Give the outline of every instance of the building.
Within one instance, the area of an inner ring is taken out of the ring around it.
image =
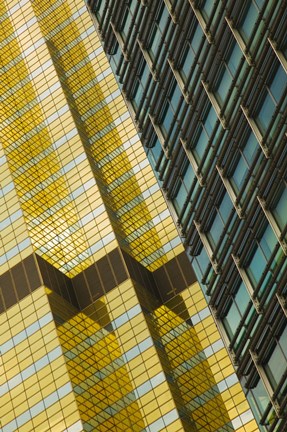
[[[0,256],[0,427],[3,432],[149,431],[254,432],[258,429],[200,288],[197,282],[160,189],[154,176],[98,37],[86,6],[82,0],[0,0],[0,118],[0,223],[1,233]]]
[[[287,3],[283,0],[225,0],[149,0],[135,1],[89,0],[88,3],[104,47],[136,125],[149,158],[178,227],[194,269],[234,363],[239,378],[262,431],[287,431],[287,328],[286,307],[287,159],[286,155],[287,77]]]

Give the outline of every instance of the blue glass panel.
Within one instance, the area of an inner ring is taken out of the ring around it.
[[[209,18],[211,14],[214,4],[213,0],[206,0],[204,3],[204,5],[202,11],[205,17],[205,18]]]
[[[240,311],[242,316],[243,316],[250,301],[250,297],[245,286],[243,282],[240,285],[235,297],[235,299],[237,306]]]
[[[177,109],[179,102],[181,98],[182,94],[180,90],[180,89],[176,83],[171,97],[170,100],[172,106],[174,111]]]
[[[274,101],[269,93],[267,92],[266,96],[263,102],[260,110],[257,117],[258,119],[259,125],[262,131],[265,132],[269,125],[275,110],[275,105]]]
[[[287,350],[287,325],[280,336],[280,337],[272,351],[271,355],[265,366],[266,372],[270,380],[272,386],[274,390],[278,385],[287,368],[287,360],[286,356]]]
[[[287,84],[287,76],[284,70],[281,65],[280,65],[278,69],[270,86],[270,90],[273,96],[276,101],[276,103],[278,103],[282,96]]]
[[[154,146],[152,149],[152,152],[156,161],[158,160],[162,152],[162,148],[160,143],[158,139],[156,139]]]
[[[224,223],[226,223],[231,211],[233,208],[233,206],[228,194],[226,192],[219,207],[219,211]]]
[[[195,56],[192,47],[189,45],[187,45],[185,49],[185,53],[183,59],[184,59],[181,67],[185,78],[187,78],[190,72],[192,65],[194,61]]]
[[[208,113],[204,122],[204,125],[207,133],[210,138],[217,120],[217,117],[213,107],[210,107],[210,109]]]
[[[223,323],[226,331],[231,341],[236,331],[238,326],[241,319],[241,317],[235,303],[232,303],[232,304],[226,316],[223,320]]]
[[[170,128],[174,121],[174,113],[169,102],[167,102],[166,107],[163,118],[162,123],[162,127],[163,127],[162,131],[165,138]]]
[[[198,50],[203,36],[203,32],[199,24],[198,24],[192,38],[191,43],[192,46],[195,52],[197,53]]]
[[[287,365],[287,361],[282,351],[278,345],[276,345],[272,354],[265,368],[270,381],[274,391],[277,386],[279,382],[286,370]]]
[[[140,87],[138,81],[135,85],[133,95],[133,100],[132,102],[135,109],[136,110],[137,110],[140,104],[143,94],[143,90],[141,86]]]
[[[285,228],[287,220],[287,189],[286,186],[278,201],[273,211],[274,216],[279,227],[282,231]]]
[[[241,157],[238,162],[231,179],[231,183],[234,188],[235,192],[238,193],[241,189],[248,172],[248,167],[245,160]]]
[[[216,90],[216,95],[218,96],[219,102],[220,103],[222,104],[224,101],[227,95],[232,82],[232,76],[231,76],[229,71],[226,69],[226,65],[225,68],[220,80],[220,82]]]
[[[209,239],[213,247],[214,249],[218,243],[220,237],[224,227],[223,224],[223,223],[218,213],[215,217],[211,227],[210,228],[208,235],[208,239]]]
[[[208,257],[204,247],[203,246],[200,253],[195,259],[199,266],[201,272],[201,276],[205,273],[208,267],[209,264],[210,266],[210,261]]]
[[[153,58],[155,55],[157,50],[160,45],[162,34],[163,32],[169,16],[169,13],[166,7],[162,7],[162,10],[157,24],[154,24],[154,28],[151,39],[150,47],[150,51]]]
[[[253,2],[250,2],[250,4],[243,18],[243,20],[240,27],[242,36],[245,42],[247,43],[250,38],[251,35],[257,19],[258,17],[258,9],[254,6]]]
[[[128,6],[126,6],[126,9],[124,17],[122,23],[121,30],[121,34],[125,39],[129,31],[131,25],[132,17],[131,13],[129,10]]]
[[[264,1],[266,0],[254,0],[255,2],[255,3],[259,9],[263,9],[262,8],[264,4]]]
[[[173,201],[174,203],[174,205],[179,215],[186,199],[187,195],[187,191],[183,183],[181,183],[176,196]]]
[[[183,181],[188,191],[190,188],[192,183],[195,178],[195,174],[194,173],[191,165],[189,163],[188,166],[184,174],[183,175]]]
[[[141,78],[140,80],[143,88],[146,88],[148,79],[150,74],[149,68],[148,67],[146,63],[144,63],[144,66],[141,73]]]
[[[98,2],[99,4],[96,12],[96,16],[97,16],[100,21],[102,19],[100,18],[104,15],[103,14],[105,7],[105,1]]]
[[[263,235],[260,241],[260,244],[267,260],[269,260],[270,257],[277,243],[277,240],[272,229],[270,225],[269,224]]]
[[[242,53],[237,43],[235,43],[235,45],[230,55],[228,62],[228,67],[232,75],[233,76],[234,76],[240,63],[240,61],[242,57]]]
[[[253,133],[250,133],[249,137],[243,150],[243,153],[246,158],[247,162],[249,166],[252,164],[255,154],[258,148],[258,143]]]
[[[198,164],[202,160],[204,152],[207,146],[208,141],[208,137],[204,129],[203,128],[196,143],[194,150],[194,155],[197,162]]]
[[[260,418],[267,407],[267,406],[269,402],[269,398],[266,391],[264,386],[261,380],[259,380],[258,384],[253,389],[248,392],[247,398],[251,406],[253,412],[258,422],[259,422]]]
[[[252,259],[251,260],[249,265],[247,268],[247,272],[251,279],[253,285],[255,288],[257,284],[261,277],[263,272],[266,265],[266,260],[260,248],[258,247],[255,252]]]

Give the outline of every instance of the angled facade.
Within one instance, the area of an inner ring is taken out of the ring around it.
[[[286,1],[259,0],[229,1],[198,0],[120,1],[89,0],[88,4],[104,47],[157,178],[178,228],[199,282],[214,316],[261,431],[287,431],[287,354],[286,269],[287,195],[286,158],[287,122],[287,6]]]
[[[0,0],[0,110],[1,116],[0,139],[0,427],[3,432],[147,431],[256,432],[258,428],[189,261],[114,76],[85,3],[81,0]]]

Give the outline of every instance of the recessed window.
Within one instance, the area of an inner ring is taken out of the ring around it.
[[[246,288],[243,282],[241,282],[238,287],[237,291],[231,296],[226,309],[224,319],[223,317],[222,322],[228,336],[229,340],[232,340],[238,328],[243,316],[246,311],[247,307],[251,300]]]
[[[139,69],[139,73],[137,74],[136,79],[134,83],[132,91],[131,96],[132,103],[135,109],[136,110],[137,110],[140,104],[141,100],[143,96],[144,90],[146,90],[147,84],[149,78],[150,72],[148,67],[144,59],[142,59],[140,65]]]
[[[219,104],[222,105],[225,101],[229,90],[231,86],[240,63],[242,57],[242,53],[237,43],[234,42],[228,56],[223,63],[221,67],[221,71],[218,79],[214,89],[215,96]]]
[[[249,1],[248,6],[246,9],[239,27],[241,35],[245,43],[248,44],[249,41],[251,36],[254,29],[255,24],[258,18],[259,13],[259,9],[258,6],[255,1]]]
[[[176,210],[178,215],[179,215],[183,207],[185,202],[191,186],[195,177],[194,173],[191,166],[187,160],[187,166],[184,170],[182,175],[179,178],[175,196],[173,199],[174,206]]]
[[[287,325],[284,330],[272,346],[269,357],[264,367],[267,375],[272,386],[274,391],[279,383],[287,368]]]
[[[265,133],[274,117],[275,111],[285,91],[287,84],[287,76],[284,70],[279,63],[274,74],[269,80],[269,84],[266,86],[264,99],[261,101],[260,108],[255,118],[258,125],[263,135]]]
[[[210,227],[209,228],[206,234],[213,251],[216,247],[220,239],[221,235],[229,217],[233,207],[232,203],[227,193],[225,193],[221,202],[219,206],[216,206],[215,211],[215,216]]]
[[[251,166],[254,160],[257,151],[259,147],[256,139],[253,133],[251,131],[248,137],[244,146],[238,150],[237,155],[235,162],[231,165],[234,167],[232,172],[229,176],[229,180],[236,195],[238,195],[241,190],[245,184],[245,188],[243,192],[242,197],[244,199],[249,189],[251,180],[249,176],[251,170]],[[246,184],[246,179],[249,179],[248,183]]]
[[[247,397],[253,412],[257,421],[259,422],[270,401],[262,380],[258,377],[258,381],[256,385],[248,392]]]
[[[199,49],[203,36],[203,32],[199,24],[197,24],[189,40],[186,41],[184,47],[182,56],[180,62],[179,70],[183,80],[186,81],[190,74],[191,70],[193,66],[195,67],[195,72],[198,70],[198,65],[194,65],[194,61]]]
[[[169,18],[169,13],[163,2],[162,5],[159,10],[158,14],[155,20],[152,24],[150,34],[148,45],[149,54],[154,62],[155,58],[158,49],[161,43],[161,40],[165,30],[165,28]]]
[[[274,270],[280,260],[280,258],[270,261],[272,255],[278,243],[274,233],[269,223],[262,233],[259,239],[255,239],[249,259],[247,265],[245,266],[245,270],[254,289],[258,288],[258,284],[262,277],[265,271],[264,279],[259,288],[258,295],[260,299],[265,292],[265,289],[273,275]],[[273,290],[275,287],[273,285],[272,290],[269,286],[269,295],[272,295]]]
[[[278,193],[276,202],[273,206],[272,209],[272,213],[281,232],[285,229],[287,221],[287,189],[286,185],[283,185]]]
[[[219,121],[215,112],[211,104],[209,103],[205,112],[203,121],[199,122],[199,126],[197,130],[197,133],[194,138],[192,148],[192,152],[197,163],[199,164],[202,160],[209,141],[214,132],[214,129],[217,128],[214,138],[214,141],[218,136],[220,131],[220,127],[218,127]]]

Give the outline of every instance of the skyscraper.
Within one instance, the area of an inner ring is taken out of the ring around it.
[[[286,140],[287,92],[287,3],[283,0],[248,0],[244,1],[180,0],[136,1],[88,0],[89,5],[105,50],[140,134],[141,139],[178,227],[198,279],[205,294],[253,410],[262,431],[287,431],[287,385],[286,250],[287,214]]]
[[[0,405],[1,432],[54,431],[58,432],[95,431],[209,431],[256,431],[257,427],[187,257],[161,192],[149,164],[83,0],[0,0],[0,57],[1,61],[0,100],[1,123],[0,174],[0,220],[1,234],[0,257],[0,348],[1,358]]]

